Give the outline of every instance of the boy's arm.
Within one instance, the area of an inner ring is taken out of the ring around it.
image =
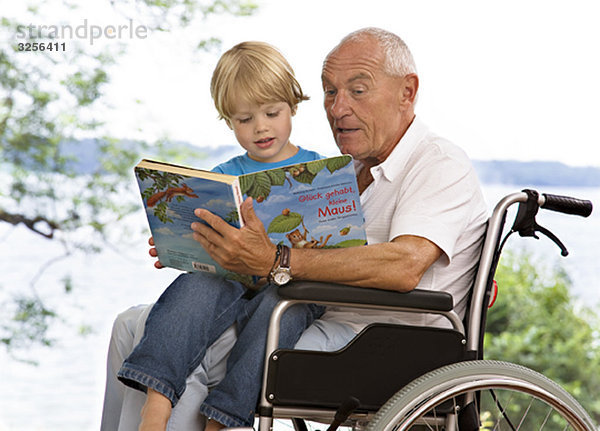
[[[409,291],[416,287],[425,271],[443,254],[437,245],[424,238],[415,236],[401,236],[388,243],[338,249],[293,249],[291,255],[291,271],[294,279],[330,282],[338,282],[351,285],[401,291]],[[244,274],[266,276],[272,267],[276,251],[275,245],[271,243],[260,220],[254,212],[250,197],[242,205],[242,216],[247,224],[241,229],[234,228],[215,215],[204,209],[197,209],[195,214],[209,224],[212,228],[201,223],[193,223],[194,237],[221,266]]]

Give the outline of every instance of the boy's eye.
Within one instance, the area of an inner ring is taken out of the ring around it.
[[[248,123],[251,119],[251,117],[243,117],[245,118],[240,118],[239,117],[238,122],[243,124],[244,123]]]
[[[277,117],[279,115],[280,111],[275,111],[273,112],[268,112],[267,115],[269,117]]]

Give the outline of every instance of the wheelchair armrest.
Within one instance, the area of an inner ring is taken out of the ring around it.
[[[357,287],[340,284],[304,281],[296,281],[279,288],[278,292],[281,299],[298,300],[316,302],[348,304],[359,304],[428,310],[444,312],[453,310],[453,299],[450,293],[420,289],[415,289],[409,292],[401,292],[370,288]]]

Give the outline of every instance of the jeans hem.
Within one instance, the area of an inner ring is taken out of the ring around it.
[[[117,378],[123,383],[128,386],[147,393],[147,387],[160,393],[170,400],[173,408],[176,405],[180,398],[171,387],[160,380],[146,373],[146,372],[130,368],[124,365],[121,368],[117,374]]]
[[[199,412],[205,416],[209,419],[212,419],[222,424],[226,427],[248,427],[253,425],[253,421],[243,421],[228,414],[207,404],[203,403],[200,407]]]

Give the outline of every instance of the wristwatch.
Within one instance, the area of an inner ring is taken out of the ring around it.
[[[276,285],[281,286],[287,283],[292,279],[290,267],[290,256],[291,252],[289,247],[281,244],[281,252],[280,256],[279,265],[272,270],[270,274],[270,278]]]

